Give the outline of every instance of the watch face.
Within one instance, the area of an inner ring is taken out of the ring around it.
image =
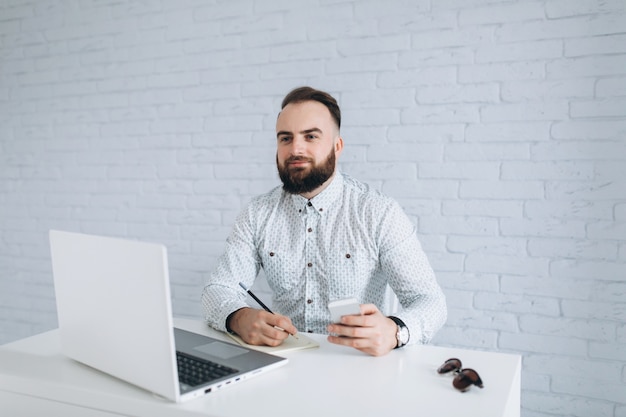
[[[400,340],[402,344],[404,344],[408,343],[409,335],[408,330],[407,328],[402,326],[400,329],[399,334]]]

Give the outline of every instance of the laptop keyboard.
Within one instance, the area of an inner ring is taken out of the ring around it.
[[[177,360],[179,381],[192,387],[204,384],[209,382],[238,372],[237,370],[206,360],[188,355],[182,352],[177,352]]]

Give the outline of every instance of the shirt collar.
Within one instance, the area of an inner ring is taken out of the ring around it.
[[[298,194],[292,194],[291,198],[295,208],[298,210],[302,210],[309,202],[313,208],[318,212],[322,214],[340,197],[343,191],[343,187],[344,179],[342,174],[337,170],[330,184],[320,193],[311,199],[310,200]]]

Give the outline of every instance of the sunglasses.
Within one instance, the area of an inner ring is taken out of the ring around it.
[[[456,358],[452,358],[445,361],[436,371],[440,374],[446,374],[452,372],[457,375],[454,377],[453,384],[454,388],[462,392],[467,391],[473,384],[480,388],[484,388],[481,378],[475,370],[469,368],[463,369],[461,361]]]

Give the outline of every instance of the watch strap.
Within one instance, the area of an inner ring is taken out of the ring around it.
[[[389,318],[395,322],[398,327],[398,330],[396,334],[397,344],[395,348],[395,349],[400,348],[407,344],[410,338],[410,334],[408,328],[404,322],[399,318],[394,316],[388,316],[388,318]],[[406,340],[402,340],[401,336],[402,332],[406,332]]]

